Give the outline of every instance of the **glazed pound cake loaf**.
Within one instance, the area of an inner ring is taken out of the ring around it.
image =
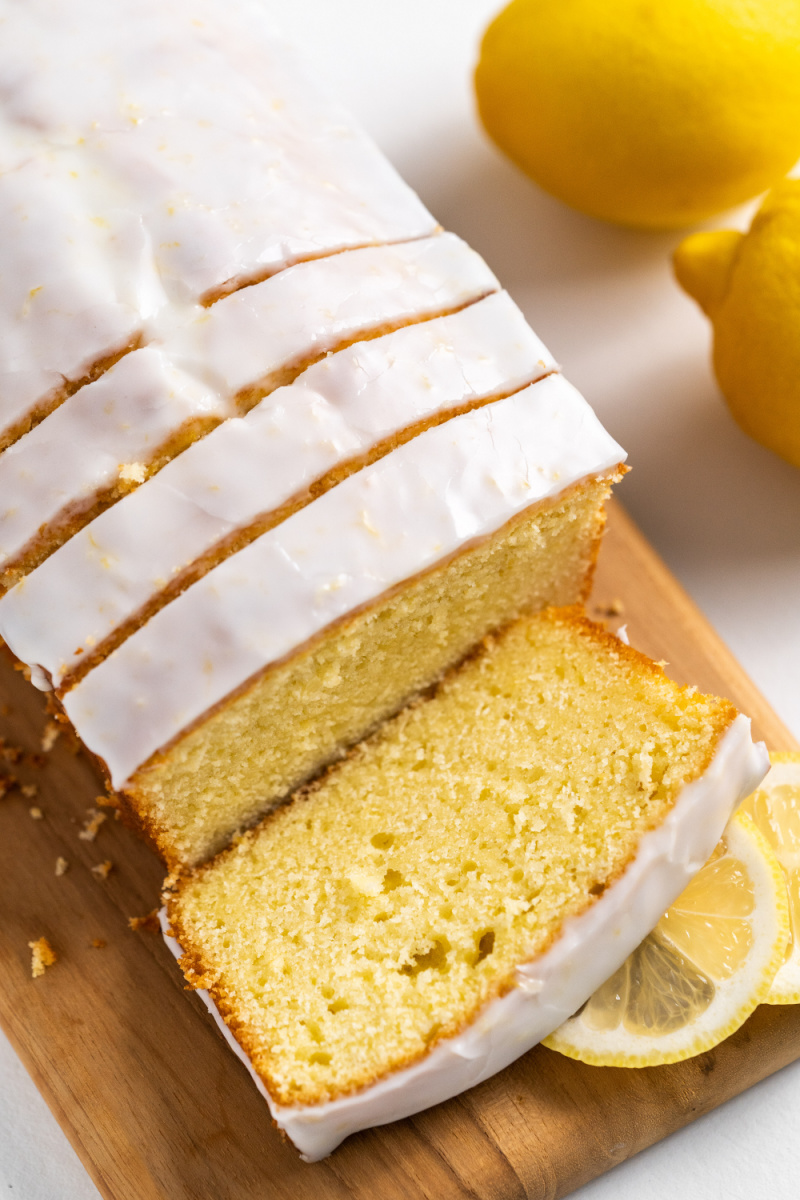
[[[199,989],[267,1100],[275,1120],[309,1161],[325,1156],[350,1132],[417,1112],[489,1077],[560,1025],[631,953],[710,855],[737,801],[750,792],[768,768],[766,750],[750,741],[749,722],[725,702],[673,684],[661,669],[573,611],[548,611],[513,623],[444,681],[433,696],[413,705],[208,865],[179,880],[168,897],[164,926],[190,984]]]
[[[0,248],[0,272],[15,282],[0,301],[0,591],[0,633],[96,758],[129,814],[173,867],[197,865],[444,674],[491,632],[524,613],[585,598],[603,526],[603,503],[625,459],[475,251],[441,229],[346,113],[330,102],[268,28],[260,5],[220,7],[205,0],[124,0],[112,10],[99,1],[0,0],[0,207],[20,228]]]

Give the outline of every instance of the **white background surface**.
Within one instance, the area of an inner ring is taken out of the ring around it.
[[[729,418],[709,372],[709,329],[703,317],[672,281],[668,256],[680,237],[618,231],[571,212],[535,189],[493,150],[478,129],[472,106],[470,75],[481,31],[502,0],[265,0],[277,23],[294,40],[306,44],[321,75],[358,116],[442,223],[465,237],[486,259],[615,437],[628,449],[634,470],[621,487],[621,499],[795,734],[800,737],[800,473],[745,438]],[[800,1193],[800,1062],[581,1190],[579,1200],[718,1200],[795,1200]],[[27,1076],[0,1034],[0,1200],[97,1200],[96,1191]],[[750,210],[728,216],[721,224],[745,226]]]

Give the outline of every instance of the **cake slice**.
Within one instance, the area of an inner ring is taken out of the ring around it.
[[[625,456],[580,396],[560,375],[550,375],[519,392],[434,426],[352,475],[215,567],[140,627],[62,697],[66,715],[170,865],[198,863],[222,847],[238,828],[249,823],[455,664],[487,634],[518,615],[554,603],[575,603],[586,595],[603,525],[603,504]]]
[[[562,1023],[625,960],[710,855],[736,803],[753,789],[768,768],[767,751],[751,742],[748,722],[729,703],[672,683],[661,669],[572,610],[550,611],[513,623],[442,683],[434,695],[409,708],[205,867],[173,882],[165,921],[189,983],[205,990],[207,999],[268,1101],[274,1118],[308,1160],[320,1159],[354,1130],[397,1119],[450,1097],[501,1069]]]

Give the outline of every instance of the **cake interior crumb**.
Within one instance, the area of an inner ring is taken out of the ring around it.
[[[279,1103],[313,1103],[354,1089],[424,1055],[430,1047],[467,1026],[484,1004],[513,985],[516,967],[545,951],[565,920],[593,904],[634,855],[640,838],[663,821],[686,782],[702,774],[734,712],[728,703],[681,688],[636,652],[572,614],[549,614],[518,621],[445,682],[435,697],[403,712],[314,786],[275,813],[212,864],[181,884],[168,916],[185,951],[188,976],[196,985],[210,987],[223,1013],[230,1014],[254,1064]]]
[[[47,938],[43,936],[35,941],[30,941],[28,945],[32,952],[31,965],[31,974],[34,979],[42,976],[47,968],[56,963],[57,955]]]

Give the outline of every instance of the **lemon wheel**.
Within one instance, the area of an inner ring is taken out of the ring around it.
[[[708,1050],[735,1031],[767,996],[777,972],[785,960],[790,939],[789,908],[784,873],[767,839],[748,814],[735,815],[712,856],[651,933],[618,970],[575,1015],[543,1041],[545,1045],[568,1056],[595,1065],[638,1067],[676,1062]]]
[[[765,999],[769,1004],[790,1004],[800,1002],[800,753],[771,754],[771,770],[760,787],[743,805],[743,811],[750,816],[769,843],[784,872],[788,891],[791,934],[784,961],[780,967]]]

